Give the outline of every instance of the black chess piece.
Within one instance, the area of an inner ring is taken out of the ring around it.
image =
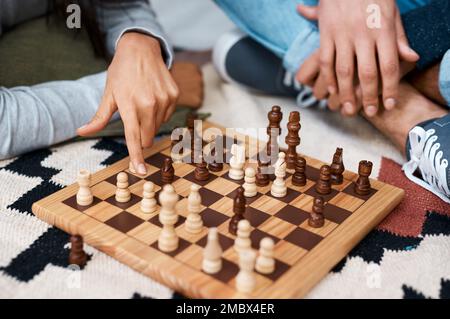
[[[163,165],[163,167],[161,170],[161,180],[163,184],[169,184],[173,182],[174,178],[175,170],[174,172],[173,162],[171,158],[165,158]]]
[[[304,157],[298,156],[295,165],[294,170],[295,168],[295,172],[292,177],[292,184],[295,186],[305,186],[307,181],[306,174],[306,161]]]
[[[219,172],[223,170],[223,149],[217,144],[218,140],[217,138],[218,137],[214,138],[214,145],[210,153],[210,160],[208,166],[209,171],[214,172]],[[222,156],[219,156],[219,158],[217,158],[217,149],[222,150]]]
[[[209,178],[210,173],[207,167],[207,164],[204,159],[202,155],[200,155],[199,158],[199,162],[195,164],[196,167],[194,171],[194,178],[198,181],[207,181]]]
[[[322,195],[326,195],[331,193],[331,177],[330,166],[326,165],[323,165],[320,170],[320,173],[318,181],[317,181],[315,186],[316,192]]]
[[[268,162],[266,162],[259,160],[258,163],[257,172],[255,178],[256,176],[256,180],[255,182],[258,187],[264,187],[268,185],[269,185],[270,181],[269,170]]]
[[[71,247],[68,262],[70,265],[74,264],[80,266],[78,267],[83,267],[86,265],[87,261],[87,255],[83,249],[83,238],[79,235],[72,235],[70,239],[71,243]]]
[[[332,163],[330,167],[331,171],[331,178],[332,184],[339,185],[343,183],[343,173],[345,169],[343,162],[343,149],[341,148],[337,148],[335,154],[334,154]]]
[[[274,105],[268,115],[269,125],[267,128],[268,140],[266,148],[267,155],[272,156],[276,156],[278,153],[278,143],[277,139],[281,134],[281,129],[280,124],[282,120],[283,114],[282,114],[280,106]]]
[[[238,224],[240,220],[245,219],[244,214],[245,214],[246,204],[246,199],[244,195],[244,189],[242,186],[237,189],[233,204],[233,210],[234,214],[229,223],[229,232],[234,235],[236,235],[237,234]]]
[[[372,166],[373,166],[372,162],[363,160],[364,161],[360,161],[358,171],[359,176],[356,182],[355,183],[355,187],[354,189],[356,194],[363,196],[366,196],[370,194],[371,190],[371,186],[369,177],[372,171]]]
[[[314,228],[319,228],[324,226],[324,199],[321,197],[315,197],[314,200],[313,207],[313,211],[310,215],[310,217],[308,221],[309,226],[313,227]]]
[[[296,152],[297,147],[300,143],[299,130],[301,129],[300,120],[300,114],[297,110],[290,113],[289,120],[287,127],[288,133],[285,139],[285,141],[288,146],[286,153],[286,161],[287,169],[291,170],[295,168],[297,156],[297,150]]]

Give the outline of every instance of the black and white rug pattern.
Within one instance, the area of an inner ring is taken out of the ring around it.
[[[181,297],[168,288],[138,273],[92,247],[84,246],[91,258],[83,270],[71,268],[68,264],[69,235],[37,219],[31,212],[32,203],[74,182],[78,171],[82,168],[95,172],[128,155],[126,148],[121,141],[106,139],[88,140],[34,152],[14,159],[0,162],[0,288],[0,298],[174,298]],[[372,231],[307,297],[313,298],[450,298],[450,218],[429,211],[421,236],[407,238],[377,230]]]

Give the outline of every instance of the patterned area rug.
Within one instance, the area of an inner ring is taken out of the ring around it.
[[[392,147],[363,123],[338,121],[339,125],[333,126],[334,120],[330,114],[322,114],[314,110],[303,110],[301,151],[323,160],[328,160],[337,145],[344,147],[345,157],[348,169],[354,170],[359,159],[366,158],[374,161],[374,177],[406,189],[406,199],[311,291],[308,298],[450,298],[450,208],[436,197],[406,180],[398,163],[402,159],[392,151]],[[82,141],[31,153],[12,160],[0,162],[0,183],[2,190],[0,197],[0,288],[0,298],[170,298],[180,296],[169,289],[143,276],[93,248],[85,247],[91,259],[82,271],[74,271],[67,266],[69,235],[40,221],[31,214],[32,203],[74,182],[79,169],[84,168],[95,172],[128,155],[126,149],[121,141],[105,138],[97,140]],[[212,120],[224,125],[240,126],[240,118],[245,118],[248,125],[265,126],[266,109],[276,102],[284,106],[286,114],[295,107],[292,101],[260,96],[252,96],[237,88],[221,83],[210,67],[206,67],[205,72],[207,87],[205,105],[202,111],[213,113]],[[241,110],[244,103],[247,112],[258,112],[262,117],[235,116],[236,108]],[[322,118],[326,118],[326,130],[322,125]],[[317,141],[325,141],[322,146],[317,147]],[[346,127],[353,127],[352,133]],[[365,138],[367,132],[370,143]]]

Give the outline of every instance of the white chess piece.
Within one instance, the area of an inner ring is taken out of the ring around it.
[[[199,193],[200,187],[196,184],[192,184],[190,193],[188,197],[188,211],[189,213],[185,222],[185,228],[187,232],[194,234],[200,233],[203,228],[203,222],[201,217],[199,214],[201,210],[201,197]]]
[[[205,273],[212,274],[218,273],[222,267],[222,255],[223,251],[221,247],[219,242],[219,238],[217,228],[210,228],[208,235],[207,244],[204,249],[203,253],[203,257],[202,268]]]
[[[256,178],[256,172],[254,168],[252,167],[247,167],[245,170],[245,174],[243,187],[245,191],[244,194],[245,197],[253,197],[257,195]]]
[[[247,250],[239,253],[239,266],[240,270],[236,278],[236,288],[239,292],[246,293],[251,293],[254,289],[256,284],[256,280],[255,276],[254,269],[256,254],[253,250]]]
[[[141,201],[141,211],[148,214],[153,213],[156,211],[157,207],[157,203],[155,198],[154,185],[152,182],[148,181],[144,183],[143,188],[143,198]]]
[[[259,255],[256,261],[256,269],[259,273],[264,274],[269,274],[274,272],[275,268],[275,261],[273,257],[274,251],[274,241],[269,237],[264,237],[260,242]]]
[[[251,231],[251,226],[248,220],[243,219],[239,221],[238,225],[237,234],[234,245],[234,249],[238,252],[251,249],[251,241],[250,237]]]
[[[76,200],[78,205],[83,206],[87,206],[92,204],[93,202],[93,195],[91,189],[90,190],[91,175],[88,170],[84,170],[83,169],[79,171],[77,178],[79,189],[76,196]]]
[[[117,187],[115,196],[115,200],[118,202],[123,203],[128,202],[131,198],[131,193],[128,187],[129,186],[128,179],[128,175],[124,172],[120,172],[117,176]]]
[[[272,196],[280,198],[286,196],[287,192],[287,189],[285,180],[286,170],[285,153],[281,152],[280,152],[278,156],[278,159],[274,166],[275,170],[275,174],[276,178],[271,187],[271,192]]]
[[[243,147],[236,144],[233,144],[230,151],[232,155],[231,159],[230,157],[230,162],[229,177],[234,180],[241,180],[244,176],[244,171],[243,169],[245,161],[245,150]]]
[[[166,184],[160,193],[159,197],[159,201],[161,205],[159,216],[159,220],[163,227],[159,236],[158,241],[158,247],[161,251],[166,252],[170,252],[174,251],[178,248],[179,240],[174,227],[178,219],[178,216],[175,207],[178,201],[178,196],[175,191],[172,185]]]

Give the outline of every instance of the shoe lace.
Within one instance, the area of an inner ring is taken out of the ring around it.
[[[297,101],[297,105],[302,106],[300,107],[306,108],[317,105],[321,109],[325,109],[327,106],[327,100],[317,100],[313,94],[312,89],[308,86],[306,86],[297,81],[294,73],[286,71],[283,79],[283,83],[285,86],[294,88],[295,90],[299,92],[296,99]]]
[[[421,127],[417,126],[410,131],[409,136],[411,149],[410,152],[410,161],[404,164],[402,168],[408,178],[415,183],[423,187],[436,195],[446,202],[450,204],[450,191],[447,179],[447,174],[448,160],[443,158],[443,153],[440,149],[441,144],[437,142],[438,138],[433,128],[426,131]],[[422,179],[418,178],[414,174],[418,168],[422,176]]]

